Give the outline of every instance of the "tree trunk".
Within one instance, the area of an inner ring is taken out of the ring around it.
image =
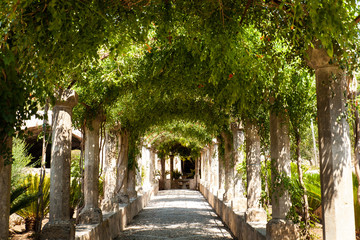
[[[174,175],[174,155],[169,155],[170,159],[170,189],[173,189],[174,185],[173,181]]]
[[[313,147],[314,160],[314,164],[315,166],[319,166],[318,160],[317,157],[317,148],[316,144],[315,133],[312,119],[311,122],[311,129],[312,133]]]
[[[269,192],[268,179],[268,157],[265,155],[264,163],[265,167],[264,182],[265,186],[265,190],[266,198],[264,202],[264,206],[265,204],[267,208],[268,208],[270,204]]]
[[[29,217],[25,218],[25,232],[35,231],[36,229],[35,230],[36,226],[36,221],[37,221],[35,217]]]
[[[45,176],[46,155],[47,143],[46,135],[47,129],[47,121],[49,105],[49,99],[47,99],[44,110],[43,129],[43,136],[42,149],[41,168],[40,172],[39,191],[39,195],[37,207],[36,212],[35,224],[34,228],[36,233],[37,239],[39,236],[41,231],[42,221],[44,213],[43,200],[43,184]]]
[[[304,234],[306,239],[310,239],[309,230],[309,212],[308,199],[306,191],[304,181],[303,182],[302,162],[300,152],[300,147],[301,139],[299,131],[299,129],[296,129],[295,137],[296,139],[296,155],[298,170],[298,176],[301,189],[302,187],[303,193],[303,217],[305,225]]]
[[[165,156],[162,156],[161,159],[161,170],[160,185],[160,190],[164,190],[165,188],[166,175],[165,172]]]
[[[11,176],[11,164],[9,163],[10,157],[9,153],[11,153],[12,147],[12,138],[4,134],[4,135],[0,134],[0,239],[8,239],[9,231],[9,224],[10,202]],[[2,129],[0,125],[0,133],[3,133]]]

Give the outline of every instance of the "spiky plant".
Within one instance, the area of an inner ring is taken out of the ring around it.
[[[12,188],[10,197],[11,205],[10,210],[10,214],[17,213],[15,212],[19,211],[24,208],[29,206],[32,202],[36,201],[37,197],[37,195],[36,193],[30,194],[26,194],[27,190],[29,187],[29,185],[21,185],[19,186],[14,187],[16,188]]]
[[[304,174],[304,181],[305,185],[308,195],[308,199],[310,210],[314,211],[320,207],[321,205],[321,191],[320,178],[320,174],[318,173],[308,173]]]
[[[26,231],[32,231],[37,223],[36,222],[37,201],[33,201],[30,205],[17,211],[17,214],[24,218],[25,220],[25,227]],[[37,199],[38,195],[39,182],[40,180],[39,175],[28,175],[24,180],[24,186],[28,186],[27,191],[24,196],[30,196],[35,195]],[[44,213],[45,216],[49,211],[50,195],[50,179],[49,177],[45,177],[43,184],[43,209],[39,209]]]

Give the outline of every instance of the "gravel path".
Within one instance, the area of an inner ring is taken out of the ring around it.
[[[200,192],[189,190],[166,190],[159,192],[157,196],[153,197],[148,206],[136,216],[123,232],[115,239],[119,240],[123,239],[128,240],[153,239],[162,239],[195,240],[199,239],[203,240],[208,239],[233,239],[229,231],[203,197]]]

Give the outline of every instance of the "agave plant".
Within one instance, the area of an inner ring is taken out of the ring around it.
[[[37,197],[37,195],[36,193],[30,194],[26,194],[27,190],[29,187],[29,185],[19,185],[21,186],[17,186],[11,190],[10,201],[11,201],[10,214],[17,213],[15,212],[19,211],[24,208],[29,206],[32,202],[36,201]]]
[[[318,173],[307,173],[305,174],[304,175],[304,181],[308,196],[308,199],[310,210],[314,211],[320,207],[321,205],[321,191],[320,178],[320,174]]]
[[[38,201],[34,201],[26,207],[19,210],[16,213],[25,219],[25,229],[26,231],[30,231],[34,230],[34,228],[38,223],[36,221],[36,215],[38,207]],[[28,175],[25,179],[23,185],[28,187],[25,196],[31,196],[35,195],[37,199],[38,195],[38,192],[40,179],[39,175]],[[49,177],[45,177],[43,183],[43,205],[42,209],[40,209],[44,214],[45,215],[49,212],[50,194],[50,179]]]
[[[305,174],[304,177],[306,187],[309,198],[308,199],[310,208],[314,211],[320,207],[321,205],[321,193],[320,178],[320,174],[316,173],[312,173],[314,174]],[[355,174],[353,174],[353,187],[354,199],[355,221],[355,227],[357,232],[360,232],[360,205],[357,200],[357,193],[358,183]]]

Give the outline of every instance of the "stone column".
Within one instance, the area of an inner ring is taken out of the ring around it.
[[[213,181],[212,174],[212,169],[211,169],[213,164],[212,163],[212,159],[211,155],[213,151],[213,149],[212,145],[209,145],[207,150],[206,153],[206,162],[207,162],[206,166],[207,170],[207,189],[211,191]]]
[[[287,177],[291,177],[291,169],[289,129],[288,117],[283,114],[272,112],[270,114],[270,135],[271,147],[272,181],[273,188],[272,201],[272,218],[267,225],[267,239],[283,239],[287,237],[290,239],[296,239],[296,233],[294,224],[289,220],[285,220],[291,206],[291,201],[288,189],[285,189],[281,183],[282,178]]]
[[[169,155],[170,161],[170,189],[174,188],[173,187],[173,179],[174,163],[174,155]]]
[[[210,191],[211,181],[211,159],[210,154],[211,150],[211,146],[207,146],[209,147],[205,148],[205,153],[204,157],[205,167],[206,174],[205,179],[205,185]]]
[[[136,172],[135,165],[134,165],[129,169],[128,174],[128,182],[127,180],[128,187],[127,192],[130,199],[133,199],[137,197],[136,184]]]
[[[52,137],[51,154],[50,206],[49,222],[43,227],[41,239],[75,239],[75,229],[70,214],[70,172],[72,137],[72,110],[78,101],[78,96],[73,90],[64,90],[58,95],[57,100],[53,109]]]
[[[219,172],[220,174],[219,167],[218,144],[216,140],[217,139],[213,140],[213,144],[210,152],[211,164],[213,166],[209,166],[211,167],[211,176],[212,180],[211,182],[212,192],[216,197],[219,189]]]
[[[196,158],[195,161],[195,173],[194,177],[195,181],[195,188],[198,189],[199,189],[200,179],[199,169],[200,165],[199,167],[200,163],[200,158]]]
[[[200,159],[201,164],[200,165],[201,171],[200,180],[201,184],[205,185],[205,178],[206,174],[205,167],[204,152],[204,148],[201,152]]]
[[[101,208],[104,212],[108,212],[113,211],[116,204],[115,198],[116,178],[116,174],[117,170],[116,167],[117,161],[119,154],[119,138],[118,133],[119,129],[114,128],[106,132],[105,143],[105,152],[104,175],[104,197]]]
[[[101,121],[97,118],[91,121],[91,127],[85,127],[85,153],[84,176],[84,202],[85,204],[83,209],[79,215],[79,222],[82,224],[94,224],[102,222],[102,214],[101,210],[98,205],[99,189],[98,191],[99,183],[99,132]]]
[[[225,194],[225,170],[226,160],[225,151],[220,157],[219,150],[219,145],[217,145],[218,153],[218,159],[217,157],[218,165],[218,186],[217,195],[221,201],[222,199],[223,201],[223,197]],[[218,142],[220,142],[222,141],[220,138]]]
[[[0,212],[0,239],[8,239],[9,229],[9,225],[10,203],[11,178],[11,165],[10,163],[11,155],[6,154],[6,151],[10,151],[8,152],[11,153],[12,145],[12,138],[7,136],[1,138],[2,143],[1,144],[4,151],[0,155]]]
[[[246,222],[259,222],[263,221],[266,222],[267,218],[266,211],[262,208],[260,203],[261,193],[261,162],[260,158],[261,154],[260,143],[260,137],[256,125],[249,121],[247,121],[245,126],[246,136],[246,149],[247,171],[247,199]]]
[[[150,157],[149,174],[149,181],[151,185],[153,185],[155,181],[155,176],[154,172],[156,168],[155,166],[156,158],[156,154],[155,149],[151,148],[149,149],[150,153]]]
[[[233,159],[232,168],[233,176],[231,179],[232,193],[233,199],[232,201],[234,209],[245,212],[247,208],[247,199],[244,194],[245,190],[244,184],[242,180],[242,173],[238,173],[237,169],[238,165],[242,163],[245,159],[244,155],[245,145],[245,135],[242,123],[233,122],[235,123],[231,123],[231,128],[233,135]]]
[[[224,188],[223,201],[225,202],[229,202],[233,197],[232,192],[233,194],[233,188],[232,190],[233,185],[233,181],[232,181],[234,174],[233,168],[232,153],[232,148],[231,144],[232,144],[230,137],[228,133],[222,132],[221,134],[224,144],[224,169],[223,174],[224,172]]]
[[[308,64],[315,69],[317,94],[317,108],[320,158],[320,168],[322,199],[323,223],[323,233],[324,239],[329,240],[336,239],[351,240],[355,239],[355,233],[354,212],[351,163],[351,148],[349,136],[349,127],[346,118],[346,72],[337,65],[330,64],[330,58],[324,49],[315,48],[309,50],[309,60]]]
[[[120,145],[120,151],[116,167],[117,168],[116,183],[115,194],[115,198],[117,203],[129,203],[129,197],[127,192],[128,188],[127,184],[128,180],[128,162],[129,140],[129,132],[126,130],[121,129],[123,130],[120,130],[120,139],[119,137]]]
[[[160,190],[164,190],[165,188],[166,175],[165,172],[166,172],[165,169],[165,157],[163,156],[162,155],[160,159],[161,161],[161,168],[160,183]]]

